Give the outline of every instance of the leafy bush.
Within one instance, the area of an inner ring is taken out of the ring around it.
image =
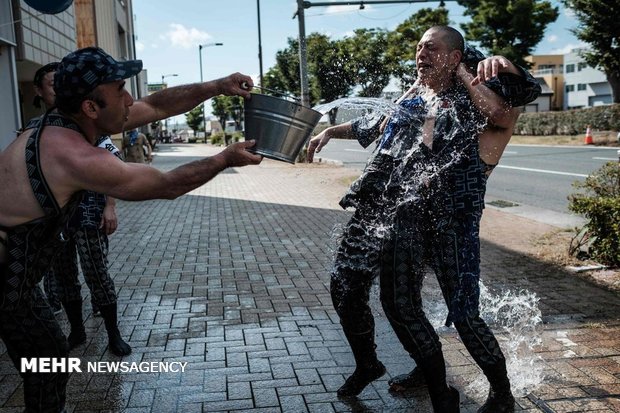
[[[212,145],[222,145],[224,141],[224,132],[217,132],[219,133],[215,133],[210,136],[210,141]]]
[[[614,104],[589,108],[557,112],[548,112],[526,113],[521,114],[515,127],[514,134],[519,135],[575,135],[584,133],[588,124],[595,130],[620,130],[620,104]]]
[[[232,136],[232,142],[234,143],[239,142],[244,140],[244,135],[242,131],[236,131],[238,132],[234,132]]]
[[[574,212],[582,214],[588,219],[587,228],[591,239],[590,254],[593,258],[604,264],[615,266],[620,266],[620,164],[613,162],[608,163],[587,177],[585,182],[575,182],[574,187],[584,189],[583,193],[572,194],[569,198],[569,209]]]

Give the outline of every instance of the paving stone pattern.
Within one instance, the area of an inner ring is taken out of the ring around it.
[[[259,166],[227,170],[206,185],[174,201],[118,202],[119,230],[111,239],[111,269],[119,296],[120,329],[133,348],[133,354],[122,361],[187,361],[186,373],[73,373],[68,386],[68,412],[77,412],[393,412],[431,412],[431,406],[424,388],[402,397],[392,396],[387,390],[388,377],[408,371],[414,365],[392,333],[378,303],[376,289],[372,297],[377,320],[378,350],[390,373],[371,385],[356,400],[338,400],[335,391],[355,366],[333,310],[328,289],[334,229],[350,217],[336,205],[351,172],[336,166],[292,165],[266,160]],[[519,412],[620,412],[620,298],[513,249],[508,238],[502,243],[482,239],[483,278],[490,288],[525,288],[538,294],[544,321],[543,342],[536,351],[545,361],[546,379],[538,389],[518,400]],[[441,335],[451,383],[461,389],[480,374],[452,329],[443,329]],[[89,304],[84,305],[88,342],[71,353],[85,361],[120,361],[106,349],[107,339],[101,318],[93,318]],[[0,343],[0,413],[23,411],[23,399],[20,379]],[[206,145],[161,145],[154,166],[164,170],[218,150]],[[483,225],[513,228],[514,236],[522,238],[538,224],[493,211]],[[483,398],[462,393],[462,412],[475,412]],[[59,319],[68,332],[65,315]]]

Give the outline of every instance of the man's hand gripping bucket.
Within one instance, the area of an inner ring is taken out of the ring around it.
[[[245,101],[245,129],[246,139],[256,139],[256,145],[248,150],[262,155],[268,158],[291,163],[295,163],[296,158],[313,131],[322,115],[320,112],[304,106],[298,102],[268,95],[252,93],[250,99]]]

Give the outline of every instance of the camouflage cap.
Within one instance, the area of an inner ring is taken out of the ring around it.
[[[139,73],[142,69],[142,60],[117,61],[100,48],[94,47],[87,47],[70,53],[62,59],[56,71],[54,79],[54,88],[57,99],[72,99],[86,96],[99,85],[131,77]]]

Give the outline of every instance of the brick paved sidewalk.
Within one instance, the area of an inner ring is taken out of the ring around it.
[[[119,295],[120,327],[135,351],[122,361],[187,361],[186,373],[74,373],[69,381],[68,410],[75,412],[344,412],[430,412],[430,405],[424,389],[400,398],[387,393],[387,378],[408,371],[414,365],[395,338],[381,310],[375,290],[372,300],[377,319],[378,351],[390,373],[368,387],[355,402],[339,400],[334,393],[355,366],[333,310],[328,289],[334,227],[347,221],[349,214],[336,206],[352,171],[327,165],[292,165],[266,160],[259,166],[226,170],[210,183],[174,201],[118,202],[120,229],[111,239],[111,269]],[[620,412],[620,298],[524,254],[529,239],[551,228],[489,208],[483,220],[482,265],[484,284],[494,291],[525,289],[537,295],[544,324],[530,335],[541,342],[533,348],[533,359],[545,360],[531,367],[532,373],[544,369],[546,377],[540,385],[518,399],[519,411],[568,412]],[[468,385],[481,376],[452,329],[440,329],[450,379],[461,392],[462,412],[475,412],[485,397],[482,391]],[[106,350],[107,339],[101,318],[94,318],[88,305],[84,308],[89,341],[71,353],[85,361],[120,361]],[[20,412],[24,406],[20,380],[0,343],[0,412]],[[213,154],[217,149],[204,145],[162,145],[153,165],[167,170],[198,155]],[[510,347],[510,335],[500,333],[502,344]],[[429,296],[435,296],[429,276]],[[530,368],[522,366],[517,373],[527,372]],[[63,315],[62,322],[67,332],[69,327]]]

